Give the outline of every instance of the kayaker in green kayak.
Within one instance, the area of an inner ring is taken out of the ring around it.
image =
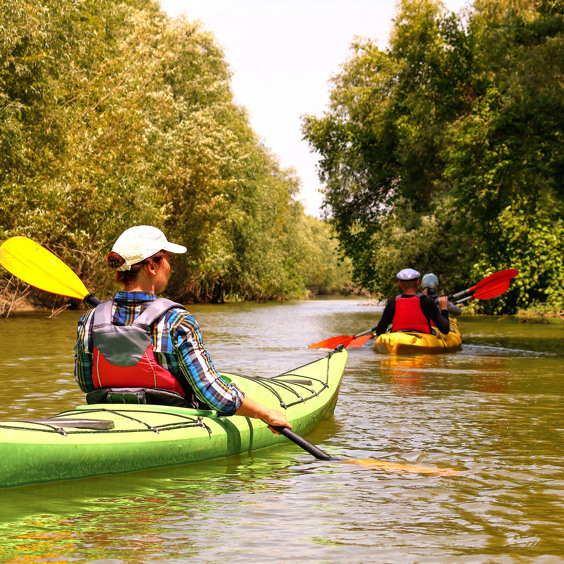
[[[267,424],[292,428],[283,412],[269,408],[245,395],[236,385],[226,382],[216,370],[204,343],[197,321],[182,305],[155,296],[166,288],[171,272],[170,260],[173,254],[186,253],[186,247],[169,242],[161,230],[154,227],[141,225],[127,229],[117,240],[107,258],[108,265],[116,271],[116,281],[123,285],[123,291],[119,291],[114,298],[85,313],[79,321],[75,349],[75,377],[80,388],[85,392],[89,403],[115,402],[120,403],[157,403],[216,410],[221,415],[240,415],[264,420]]]
[[[444,296],[437,299],[439,308],[432,299],[416,292],[419,284],[420,273],[414,269],[408,268],[400,271],[397,275],[398,283],[401,289],[402,294],[387,302],[378,325],[373,329],[377,337],[386,332],[389,325],[392,324],[392,331],[414,331],[429,334],[433,332],[431,322],[433,322],[441,333],[446,334],[450,331],[447,307],[448,298]]]

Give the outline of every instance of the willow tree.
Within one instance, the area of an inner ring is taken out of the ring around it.
[[[371,40],[357,41],[352,45],[352,54],[332,83],[329,111],[322,117],[307,116],[304,121],[304,132],[311,145],[321,155],[320,168],[321,178],[326,184],[326,201],[344,251],[352,260],[356,279],[366,288],[388,295],[395,291],[394,273],[407,266],[436,270],[439,262],[441,274],[449,273],[449,284],[458,281],[455,268],[449,268],[462,242],[455,235],[446,240],[444,234],[452,220],[452,207],[443,198],[445,190],[442,181],[445,129],[468,105],[466,84],[469,71],[468,39],[461,21],[453,15],[445,13],[438,1],[403,1],[399,7],[388,49],[380,50]]]
[[[284,170],[251,129],[246,111],[234,102],[229,67],[213,34],[185,18],[166,17],[156,0],[125,0],[121,2],[46,0],[0,0],[3,31],[0,49],[0,240],[12,235],[28,235],[55,251],[100,297],[110,295],[113,289],[103,257],[122,230],[132,225],[146,223],[164,228],[171,237],[186,244],[188,252],[176,260],[175,274],[167,292],[176,299],[221,299],[224,293],[256,299],[302,295],[307,290],[303,264],[308,254],[307,242],[295,233],[306,233],[304,208],[294,200],[300,185],[293,172]]]
[[[158,11],[155,2],[94,3],[90,2],[72,3],[56,0],[34,3],[34,9],[24,0],[11,0],[1,4],[3,16],[13,16],[8,22],[3,18],[3,24],[11,30],[14,40],[3,47],[1,70],[4,102],[3,111],[17,113],[13,120],[16,133],[4,140],[10,160],[2,163],[0,174],[0,189],[3,201],[0,223],[5,234],[28,234],[60,254],[90,285],[104,276],[90,278],[101,255],[122,226],[128,224],[160,221],[156,195],[151,185],[150,166],[146,158],[151,149],[150,120],[155,103],[150,87],[156,66],[151,50],[151,42],[158,28]],[[26,76],[22,82],[17,75]]]
[[[558,309],[564,308],[564,261],[558,249],[564,240],[564,13],[564,4],[550,0],[533,2],[477,1],[469,29],[473,42],[473,66],[472,81],[474,98],[471,110],[452,123],[447,133],[448,144],[445,154],[448,166],[445,170],[446,181],[452,185],[456,205],[465,218],[464,227],[472,235],[478,250],[478,256],[471,270],[474,274],[487,273],[507,265],[517,267],[521,273],[514,283],[514,290],[495,303],[509,311],[535,302],[546,303]]]

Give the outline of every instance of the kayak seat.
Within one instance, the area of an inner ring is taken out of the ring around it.
[[[86,400],[88,404],[97,404],[101,403],[106,404],[140,404],[161,405],[191,408],[194,406],[179,394],[170,390],[155,388],[98,388],[86,394]]]

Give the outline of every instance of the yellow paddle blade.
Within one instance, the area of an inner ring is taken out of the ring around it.
[[[417,473],[444,476],[452,476],[461,474],[458,470],[449,468],[444,469],[419,465],[396,463],[372,459],[360,459],[356,460],[346,460],[347,463],[360,465],[367,468],[374,468],[394,472],[398,472]]]
[[[89,293],[83,283],[72,270],[52,253],[37,243],[26,237],[12,237],[4,242],[0,247],[0,264],[13,275],[25,282],[42,290],[83,300]]]

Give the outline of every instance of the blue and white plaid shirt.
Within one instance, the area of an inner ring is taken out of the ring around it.
[[[200,330],[194,317],[184,309],[172,308],[152,325],[152,340],[155,358],[159,364],[174,375],[185,392],[193,391],[197,398],[211,408],[225,415],[233,415],[244,399],[244,393],[234,385],[225,382],[215,368],[204,344]],[[91,391],[95,388],[92,378],[93,350],[92,326],[95,310],[89,310],[79,319],[75,349],[75,378],[81,390],[85,392]],[[117,326],[130,325],[137,316],[141,314],[156,297],[150,292],[117,292],[114,299],[112,311],[112,322]]]

